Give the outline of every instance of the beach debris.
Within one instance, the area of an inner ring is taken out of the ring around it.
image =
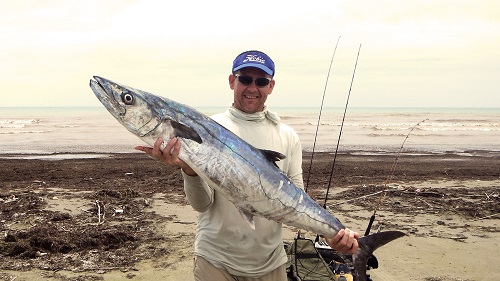
[[[428,207],[432,208],[436,207],[426,201],[420,198],[418,198],[421,202],[425,203]]]
[[[492,193],[491,194],[485,193],[485,195],[487,198],[487,200],[499,199],[500,198],[499,195],[500,194]]]
[[[478,218],[472,221],[484,220],[483,219],[491,218],[497,216],[499,216],[500,218],[500,213],[495,213],[497,214],[494,214],[486,216],[479,218]]]
[[[98,215],[98,224],[100,224],[104,223],[105,215],[104,209],[105,209],[104,203],[99,201],[100,200],[96,200],[97,211]]]
[[[14,202],[19,200],[19,198],[15,196],[15,195],[14,193],[11,197],[5,200],[3,200],[3,203],[7,204],[6,203]]]
[[[396,191],[398,190],[392,189],[386,189],[382,190],[369,194],[354,198],[342,201],[338,201],[334,203],[330,203],[330,205],[339,205],[353,201],[354,201],[365,198],[369,197],[386,192]],[[363,187],[365,187],[364,185]]]
[[[48,255],[48,253],[37,251],[36,250],[35,256],[38,257],[42,257]]]
[[[458,241],[468,239],[468,237],[462,234],[457,234],[459,235],[449,237],[449,239],[456,240]]]

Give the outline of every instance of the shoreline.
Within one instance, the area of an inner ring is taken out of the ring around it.
[[[111,152],[109,150],[97,151],[48,151],[38,150],[32,151],[26,150],[22,152],[17,151],[5,152],[0,151],[0,159],[25,159],[54,160],[77,159],[105,158],[122,155],[141,155],[142,153],[131,149],[127,151]],[[500,150],[476,150],[454,151],[444,151],[440,152],[436,151],[420,150],[386,151],[388,150],[371,150],[354,149],[350,150],[343,150],[338,152],[337,155],[342,156],[353,156],[366,157],[373,156],[402,157],[428,156],[443,157],[451,156],[452,157],[491,157],[493,158],[500,157]],[[314,155],[321,154],[333,155],[336,152],[332,150],[320,150],[314,152]],[[303,149],[303,156],[311,157],[312,151],[313,150]]]

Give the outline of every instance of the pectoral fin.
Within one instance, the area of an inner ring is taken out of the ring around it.
[[[201,144],[202,140],[198,133],[193,129],[187,126],[182,124],[175,121],[170,121],[172,127],[174,131],[174,135],[177,137],[185,138],[186,139],[190,139],[196,142]]]

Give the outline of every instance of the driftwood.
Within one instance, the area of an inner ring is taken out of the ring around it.
[[[439,192],[421,191],[408,191],[404,190],[406,191],[397,191],[402,194],[407,194],[420,196],[429,197],[445,197],[445,194],[439,193]]]
[[[486,216],[479,218],[478,218],[472,221],[476,221],[485,219],[493,217],[500,215],[500,213],[495,213],[497,214],[494,214]]]
[[[98,219],[98,224],[100,224],[104,223],[105,216],[105,212],[104,203],[99,201],[100,200],[96,200],[97,211]],[[102,205],[102,211],[101,208],[101,203]]]

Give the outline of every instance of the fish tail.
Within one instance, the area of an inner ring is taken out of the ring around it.
[[[359,249],[357,253],[353,257],[354,271],[353,275],[355,281],[363,281],[367,280],[366,269],[367,271],[367,262],[368,260],[376,249],[392,241],[406,235],[402,232],[398,231],[385,231],[362,237],[358,239]]]

